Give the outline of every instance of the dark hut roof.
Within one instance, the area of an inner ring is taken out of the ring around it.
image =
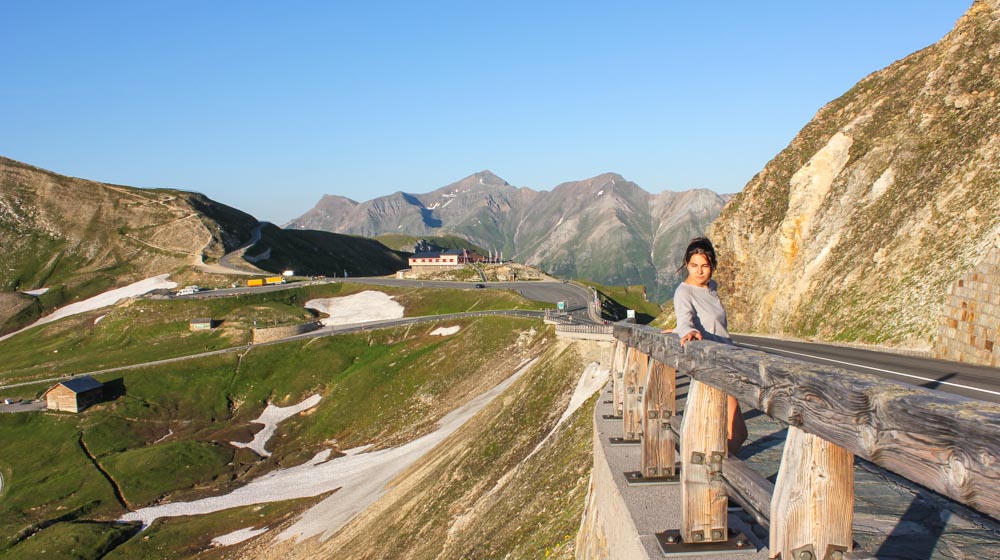
[[[89,376],[82,376],[61,382],[60,384],[78,394],[102,387],[104,384]]]

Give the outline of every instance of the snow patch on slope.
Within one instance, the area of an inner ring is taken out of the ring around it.
[[[132,284],[103,293],[82,301],[67,305],[40,319],[28,326],[0,338],[1,341],[26,330],[70,316],[91,311],[116,304],[120,301],[129,298],[136,297],[157,289],[171,289],[176,287],[177,283],[167,280],[170,274],[164,274],[136,282]]]
[[[321,399],[321,395],[315,394],[296,405],[281,408],[270,403],[253,423],[263,424],[264,428],[256,434],[252,441],[248,443],[233,441],[229,443],[235,447],[250,449],[262,457],[268,457],[272,454],[265,449],[266,443],[273,435],[281,422],[292,416],[317,405]]]
[[[325,326],[355,324],[364,322],[402,318],[404,314],[404,307],[397,302],[390,296],[382,292],[374,291],[366,291],[342,297],[315,299],[306,302],[305,307],[330,315],[319,321]]]

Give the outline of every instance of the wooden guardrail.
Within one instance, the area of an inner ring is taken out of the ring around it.
[[[586,334],[599,334],[610,335],[613,331],[613,327],[610,325],[592,324],[557,324],[556,327],[557,332],[566,332]]]
[[[862,551],[852,551],[853,461],[855,455],[997,519],[1000,514],[1000,406],[831,367],[825,367],[729,345],[697,340],[682,347],[677,336],[644,326],[616,322],[612,370],[614,411],[623,418],[623,440],[637,432],[643,446],[640,474],[647,477],[675,477],[675,460],[680,462],[681,525],[676,538],[687,545],[727,541],[727,501],[732,498],[770,530],[770,557],[801,560],[868,558]],[[789,426],[777,482],[773,485],[726,451],[726,394]],[[676,374],[691,376],[683,418],[675,415]],[[674,457],[674,435],[680,436],[680,457]]]

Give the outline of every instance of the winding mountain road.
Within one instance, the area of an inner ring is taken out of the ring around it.
[[[0,390],[46,383],[55,383],[86,375],[93,376],[122,371],[138,369],[235,352],[246,352],[255,347],[274,345],[299,340],[398,326],[451,320],[481,316],[503,316],[541,319],[545,317],[544,311],[511,310],[487,310],[481,311],[467,312],[362,322],[344,325],[326,326],[313,331],[276,340],[254,344],[247,344],[216,350],[146,362],[115,367],[98,370],[42,379],[37,379],[4,385],[0,385]],[[22,411],[12,409],[6,412]]]
[[[201,261],[197,265],[202,271],[211,273],[237,275],[268,275],[271,273],[255,268],[252,264],[243,259],[244,252],[258,242],[261,238],[261,228],[269,224],[269,222],[260,222],[251,230],[251,239],[236,249],[222,256],[216,264],[208,264]],[[235,265],[234,262],[238,262],[245,267],[253,267],[253,269],[242,268]],[[202,255],[199,255],[199,261]]]
[[[588,308],[591,297],[589,290],[577,284],[566,282],[540,281],[516,281],[512,282],[491,282],[482,284],[488,288],[513,290],[528,299],[550,303],[564,302],[568,313],[582,317],[587,316]],[[408,280],[398,279],[363,277],[337,279],[341,281],[373,285],[405,287],[471,289],[470,282]]]
[[[864,349],[744,335],[733,335],[737,345],[822,365],[877,375],[895,381],[943,391],[975,399],[1000,403],[1000,369]],[[567,311],[574,319],[585,323],[594,320],[590,315],[591,294],[587,288],[569,282],[538,281],[486,282],[486,288],[514,290],[527,299],[552,303],[565,302]],[[315,280],[309,282],[213,290],[177,298],[209,298],[292,289],[303,285],[344,282],[381,286],[424,288],[474,289],[470,282],[411,280],[377,277],[359,277]],[[454,319],[473,315],[496,314],[515,314],[527,317],[544,316],[541,312],[521,311],[464,313],[425,317],[414,317],[324,328],[283,341],[306,338],[421,322]],[[149,363],[91,372],[97,374],[204,356],[212,352]],[[63,380],[66,376],[21,384],[0,386],[0,389],[21,385]],[[247,350],[246,345],[213,353]]]

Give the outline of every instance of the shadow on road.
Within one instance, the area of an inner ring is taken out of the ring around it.
[[[929,560],[935,556],[934,552],[951,514],[947,509],[934,506],[932,501],[923,499],[926,492],[922,491],[915,496],[895,527],[873,556],[880,558],[905,558],[909,560]]]
[[[946,381],[958,376],[958,373],[949,373],[933,381],[929,381],[919,385],[919,386],[924,387],[930,389],[936,389],[940,386],[942,382]]]

